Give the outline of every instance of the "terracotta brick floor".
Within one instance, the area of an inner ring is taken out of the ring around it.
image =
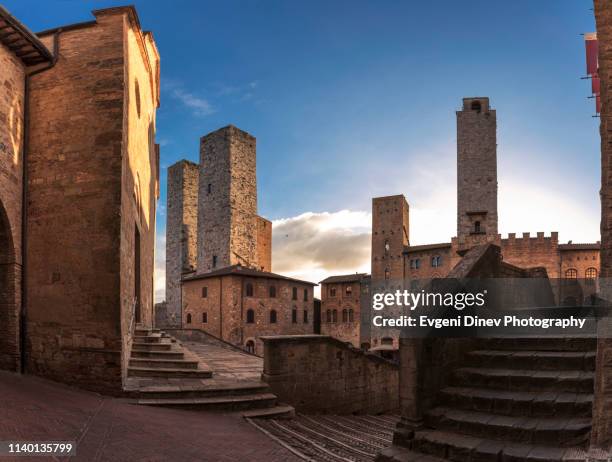
[[[131,405],[124,400],[109,398],[71,388],[31,376],[24,376],[0,371],[0,440],[38,441],[61,440],[77,440],[77,456],[69,460],[93,462],[98,461],[129,462],[144,461],[214,461],[225,462],[236,461],[291,462],[300,460],[287,450],[262,434],[239,416],[186,411]],[[12,460],[19,462],[27,461],[62,460],[58,458],[32,457],[0,458],[1,462]]]

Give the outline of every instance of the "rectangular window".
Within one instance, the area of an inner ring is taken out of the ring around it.
[[[216,268],[217,264],[217,257],[215,254],[212,258],[212,267],[215,268]]]
[[[352,294],[352,286],[347,286],[345,289],[345,293],[347,297],[350,297]]]
[[[303,312],[303,321],[306,325],[308,322],[308,312],[309,311],[305,310]]]
[[[298,290],[295,286],[292,290],[292,298],[293,300],[297,300],[298,298]]]
[[[330,297],[335,297],[336,295],[336,289],[335,287],[331,287],[329,290],[329,293]]]
[[[212,190],[212,184],[208,184],[207,189],[207,193],[210,194],[211,194]]]
[[[202,298],[207,298],[207,287],[202,287]]]
[[[297,311],[298,310],[294,309],[292,311],[292,323],[297,323]]]
[[[304,301],[308,301],[308,290],[306,289],[304,289],[303,298]]]
[[[207,323],[207,312],[203,312],[202,315],[202,323]]]

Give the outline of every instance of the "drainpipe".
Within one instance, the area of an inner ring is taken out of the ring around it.
[[[26,368],[26,361],[27,357],[26,353],[27,319],[27,292],[26,288],[27,274],[27,258],[28,188],[28,183],[29,179],[28,172],[29,130],[29,119],[30,107],[29,100],[30,78],[51,68],[55,65],[59,57],[59,35],[63,29],[59,29],[55,31],[53,39],[53,59],[48,65],[26,74],[24,90],[24,134],[22,164],[22,227],[21,264],[22,268],[21,277],[21,303],[19,329],[20,357],[20,372],[25,374]]]

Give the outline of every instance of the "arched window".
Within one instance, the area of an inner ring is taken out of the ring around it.
[[[246,286],[246,296],[248,297],[252,297],[253,295],[253,287],[252,283],[247,283]]]
[[[332,317],[331,310],[328,309],[326,312],[326,321],[327,323],[331,323],[332,321]]]
[[[329,290],[329,293],[330,297],[335,297],[336,295],[336,289],[335,287],[331,287]]]
[[[598,269],[591,267],[587,269],[585,273],[585,277],[588,279],[593,279],[597,278],[597,270]]]
[[[576,279],[578,274],[576,269],[572,268],[568,269],[567,269],[565,273],[565,278],[570,279]]]
[[[202,315],[202,323],[207,323],[207,312],[203,312]]]
[[[390,276],[390,272],[388,268],[387,269],[386,267],[385,272],[384,274],[385,280],[389,280]]]
[[[480,101],[474,100],[476,101],[472,101],[471,106],[471,110],[478,112],[481,112],[481,105]]]
[[[440,267],[441,265],[441,256],[433,256],[431,262],[431,266],[434,267]]]
[[[349,297],[352,295],[352,286],[346,286],[345,290],[345,294],[348,298]]]
[[[348,313],[347,309],[343,309],[342,312],[342,322],[344,323],[348,322]]]
[[[191,324],[192,322],[192,317],[191,313],[187,313],[186,322],[187,324]]]
[[[276,286],[272,285],[269,288],[269,297],[272,298],[276,298]]]
[[[348,314],[348,318],[350,323],[354,322],[354,313],[353,309],[349,309]]]
[[[334,309],[332,312],[332,322],[335,323],[337,322],[338,316],[337,310]]]
[[[298,322],[297,319],[297,309],[295,308],[293,308],[292,313],[292,323],[294,323],[294,324]]]
[[[255,321],[255,314],[254,310],[250,309],[248,310],[247,311],[247,317],[246,322],[250,324],[254,323]]]
[[[277,311],[275,310],[271,310],[270,313],[270,323],[273,324],[277,323]]]
[[[256,353],[255,352],[255,344],[253,340],[248,340],[245,345],[245,347],[246,351],[252,354]]]

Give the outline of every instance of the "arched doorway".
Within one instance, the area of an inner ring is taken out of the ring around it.
[[[19,275],[16,270],[16,266],[13,240],[10,226],[6,212],[0,201],[0,369],[7,369],[14,370],[18,367],[19,347],[18,335],[19,329],[19,315],[16,303],[16,292]]]

